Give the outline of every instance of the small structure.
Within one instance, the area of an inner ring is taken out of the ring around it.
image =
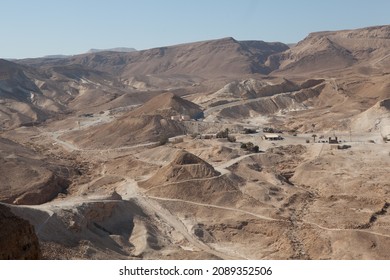
[[[280,135],[276,134],[265,134],[264,137],[265,140],[274,141],[278,140],[282,140],[282,137]]]
[[[339,142],[338,143],[338,139],[335,135],[335,138],[329,137],[329,144],[338,144]]]
[[[171,116],[171,120],[176,121],[190,121],[191,119],[192,118],[188,115],[173,115],[175,116]]]
[[[213,139],[215,136],[215,134],[205,134],[201,136],[201,139]]]
[[[191,120],[190,116],[188,115],[181,115],[180,118],[181,121],[187,121]]]
[[[171,120],[176,121],[180,121],[181,120],[180,115],[174,115],[176,116],[171,116]]]

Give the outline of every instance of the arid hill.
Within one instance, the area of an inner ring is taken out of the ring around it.
[[[90,68],[106,71],[110,70],[125,78],[137,75],[156,75],[160,74],[171,75],[187,75],[198,76],[206,78],[222,76],[240,75],[244,74],[259,73],[266,74],[270,72],[270,68],[264,65],[270,55],[287,50],[287,46],[281,43],[268,43],[261,41],[237,41],[232,38],[223,38],[223,39],[199,42],[166,47],[156,48],[142,51],[127,53],[109,53],[111,52],[76,56],[71,58],[68,63],[76,64],[80,64]]]
[[[5,128],[13,128],[22,125],[30,125],[39,123],[64,113],[68,113],[73,111],[92,110],[97,106],[104,105],[110,102],[120,96],[131,91],[123,88],[125,87],[109,74],[99,71],[84,68],[79,65],[74,65],[60,66],[54,65],[48,68],[44,67],[28,66],[18,64],[4,60],[0,60],[0,127]]]
[[[167,92],[159,95],[153,98],[144,104],[140,107],[130,112],[127,116],[135,116],[150,115],[161,115],[168,118],[172,116],[179,115],[188,115],[192,118],[200,118],[204,115],[200,106],[194,103],[184,99],[172,93]]]
[[[0,236],[4,230],[2,213],[12,213],[32,225],[40,242],[43,258],[52,259],[389,259],[390,187],[388,180],[390,121],[389,25],[352,30],[316,32],[290,48],[283,44],[258,41],[238,41],[230,38],[157,48],[129,53],[105,51],[68,57],[50,57],[9,62],[0,59],[0,202],[7,204],[7,209],[0,208]],[[6,232],[9,239],[0,239],[0,256],[6,258],[20,258],[18,254],[4,250],[19,240],[18,234],[11,236]],[[178,120],[177,115],[188,115],[198,121]]]
[[[194,155],[190,153],[183,151],[179,151],[176,155],[175,159],[167,165],[159,169],[155,175],[142,185],[145,186],[155,186],[170,183],[179,182],[181,181],[211,178],[220,175],[212,166],[205,161]]]
[[[379,131],[383,137],[390,134],[390,99],[386,99],[377,103],[372,107],[365,111],[360,114],[353,117],[351,126],[354,131],[366,132],[367,131]]]
[[[59,112],[62,106],[44,96],[35,83],[33,77],[37,77],[38,73],[33,69],[4,60],[0,59],[0,121],[1,119],[0,127],[4,128],[21,126],[19,125],[40,121],[47,119],[51,112]]]
[[[171,120],[171,116],[182,115],[188,115],[193,118],[199,118],[203,117],[203,112],[199,106],[172,93],[163,93],[151,99],[141,106],[125,114],[118,119],[103,125],[89,128],[86,133],[81,135],[78,131],[72,132],[66,135],[64,139],[68,139],[81,146],[88,149],[99,147],[114,148],[124,146],[128,146],[151,142],[158,142],[164,137],[173,137],[178,135],[185,134],[185,128],[179,121]]]
[[[366,67],[375,69],[384,67],[388,69],[390,58],[388,51],[390,47],[390,26],[386,25],[352,30],[320,32],[312,33],[289,50],[281,54],[278,54],[270,58],[270,63],[280,70],[284,73],[298,73],[321,72],[338,69],[342,69],[351,66]]]
[[[205,203],[212,203],[224,205],[233,205],[247,201],[252,201],[240,191],[239,187],[241,179],[232,175],[223,175],[214,169],[210,164],[196,156],[185,151],[178,151],[173,161],[161,168],[149,179],[140,183],[140,186],[147,189],[147,194],[154,196]]]
[[[76,131],[69,133],[63,137],[65,140],[70,141],[81,147],[87,149],[106,148],[116,148],[126,146],[130,146],[146,144],[150,144],[150,142],[159,142],[162,138],[180,135],[185,133],[184,127],[179,122],[164,118],[160,115],[143,115],[137,117],[125,116],[106,124],[91,127],[82,132]]]
[[[231,82],[216,92],[208,95],[198,97],[195,101],[203,105],[208,107],[205,111],[205,115],[209,117],[244,119],[260,116],[269,116],[281,112],[285,113],[292,111],[305,110],[309,104],[319,96],[324,88],[325,84],[323,79],[310,79],[298,83],[285,79],[277,80],[262,80],[250,79],[248,80]]]

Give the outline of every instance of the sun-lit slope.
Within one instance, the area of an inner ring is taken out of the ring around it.
[[[0,117],[2,121],[0,125],[5,128],[19,126],[19,125],[43,120],[48,118],[51,113],[58,112],[64,107],[49,98],[45,97],[34,82],[34,78],[40,75],[33,69],[0,59]]]
[[[53,117],[58,114],[82,110],[100,110],[95,108],[98,106],[104,105],[131,91],[110,74],[95,70],[87,69],[79,65],[56,65],[49,67],[43,67],[29,66],[18,64],[4,60],[0,60],[0,117],[2,120],[0,126],[6,128],[16,127],[22,125],[30,125],[34,123],[39,123]],[[132,104],[132,100],[130,100],[126,105]]]
[[[197,118],[202,117],[202,111],[201,107],[194,103],[184,99],[172,93],[167,92],[159,95],[153,98],[144,104],[140,107],[129,113],[128,116],[154,115],[158,114],[167,117],[183,114],[184,115],[188,115],[192,118]]]
[[[109,148],[116,148],[120,147],[147,144],[151,142],[157,142],[163,137],[173,137],[179,135],[184,134],[184,127],[178,122],[163,118],[161,115],[145,115],[137,117],[125,116],[106,124],[96,126],[80,131],[76,131],[69,133],[63,137],[65,140],[70,141],[81,147],[86,149]]]
[[[390,47],[390,25],[385,26],[380,26],[358,29],[354,30],[318,32],[312,33],[293,47],[282,54],[275,55],[268,61],[284,73],[298,73],[321,72],[354,66],[384,69],[389,69],[388,63],[390,58],[388,51]]]
[[[386,99],[377,103],[372,107],[365,111],[353,117],[352,120],[351,128],[356,132],[378,131],[384,136],[390,135],[390,99]]]
[[[73,142],[80,146],[88,149],[100,147],[111,147],[111,148],[141,144],[146,144],[150,142],[157,142],[163,137],[173,137],[178,135],[185,134],[185,129],[181,122],[173,120],[169,117],[182,114],[187,115],[193,118],[199,118],[203,116],[201,108],[197,105],[187,100],[181,98],[171,93],[163,93],[153,98],[139,107],[123,115],[119,118],[109,123],[92,127],[82,131],[75,131],[68,134],[63,138]]]
[[[287,46],[281,43],[269,43],[261,41],[237,41],[231,37],[215,40],[198,42],[172,46],[163,47],[128,53],[105,52],[101,53],[76,56],[68,60],[68,63],[80,64],[90,68],[113,72],[119,74],[124,77],[131,77],[136,75],[159,74],[173,75],[174,74],[198,76],[207,78],[211,77],[226,76],[256,73],[268,74],[271,69],[264,64],[270,55],[287,50]]]
[[[146,189],[148,195],[164,198],[181,200],[199,203],[207,203],[219,205],[241,205],[247,203],[256,203],[253,199],[244,195],[240,190],[240,186],[243,182],[243,179],[232,174],[222,174],[214,169],[209,163],[190,153],[185,151],[178,151],[174,159],[168,164],[160,169],[149,179],[140,183],[141,187]]]

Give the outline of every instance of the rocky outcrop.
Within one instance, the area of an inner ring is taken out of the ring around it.
[[[69,185],[69,181],[68,181],[53,174],[46,182],[40,185],[35,186],[21,195],[16,198],[12,203],[18,205],[38,205],[53,200],[60,193],[65,193]]]
[[[33,205],[42,204],[52,200],[61,193],[66,193],[70,183],[70,179],[77,174],[72,164],[62,159],[56,159],[50,158],[40,155],[38,150],[23,146],[13,141],[0,137],[0,202],[11,204],[24,205]]]
[[[5,260],[38,259],[42,258],[41,252],[37,236],[36,236],[34,228],[29,222],[18,217],[13,214],[8,207],[0,204],[0,259]]]

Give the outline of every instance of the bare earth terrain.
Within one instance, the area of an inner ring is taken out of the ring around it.
[[[43,58],[14,61],[0,60],[0,205],[2,210],[0,236],[6,235],[17,223],[25,226],[12,241],[0,243],[3,258],[85,259],[390,259],[390,184],[388,178],[390,160],[390,25],[354,30],[313,33],[290,49],[286,44],[257,41],[238,41],[231,38],[132,52],[103,51],[62,58]],[[35,250],[27,253],[14,244],[31,244]]]

